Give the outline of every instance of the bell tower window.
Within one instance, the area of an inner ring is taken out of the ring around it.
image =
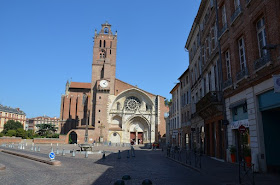
[[[106,41],[104,39],[104,46],[103,46],[105,49],[106,45]]]
[[[100,40],[99,46],[101,49],[102,43],[102,41]]]

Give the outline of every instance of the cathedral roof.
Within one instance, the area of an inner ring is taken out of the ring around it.
[[[156,95],[151,93],[139,88],[136,86],[134,86],[125,82],[118,79],[114,79],[117,81],[119,81],[119,82],[127,85],[131,87],[129,88],[135,88],[140,90],[144,92],[150,96],[156,96]],[[158,95],[159,96],[165,99],[165,97]]]
[[[69,88],[73,88],[84,89],[91,89],[91,83],[76,82],[72,82],[71,81],[70,86]]]

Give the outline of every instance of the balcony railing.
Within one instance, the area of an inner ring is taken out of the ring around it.
[[[253,0],[246,0],[246,5],[247,5]]]
[[[206,109],[210,106],[211,108],[211,105],[218,104],[216,103],[221,104],[222,102],[222,95],[223,95],[221,91],[211,91],[207,93],[196,105],[197,112],[200,112]]]
[[[219,38],[225,33],[228,28],[227,23],[226,22],[223,27],[220,31],[218,36]]]
[[[236,76],[236,80],[238,81],[245,77],[246,76],[248,76],[248,70],[246,66],[244,69],[238,72],[237,72]]]
[[[272,60],[271,59],[270,53],[268,50],[267,53],[263,55],[264,56],[258,59],[254,62],[254,69],[257,70],[264,66],[265,65]]]
[[[231,24],[235,21],[238,16],[242,13],[242,9],[240,4],[236,9],[234,13],[232,14],[231,19]]]
[[[228,86],[232,85],[232,78],[228,78],[225,82],[224,80],[223,87],[223,88],[230,87]]]

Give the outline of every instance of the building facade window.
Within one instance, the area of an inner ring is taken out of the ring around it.
[[[267,50],[262,50],[262,49],[266,44],[266,37],[265,24],[264,17],[262,17],[257,23],[256,25],[257,31],[258,42],[259,52],[260,57],[262,57],[266,54]]]
[[[242,71],[245,70],[246,66],[245,50],[244,38],[242,36],[241,40],[240,38],[238,42],[239,48],[239,55],[240,63],[240,67]]]
[[[234,0],[234,7],[236,11],[239,7],[240,5],[240,0]]]
[[[231,77],[231,68],[230,59],[230,55],[229,50],[225,52],[225,57],[226,65],[227,79],[230,79]]]
[[[221,9],[222,9],[222,27],[224,27],[227,23],[226,13],[226,9],[225,4],[224,4]]]

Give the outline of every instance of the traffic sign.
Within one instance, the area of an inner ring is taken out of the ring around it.
[[[56,159],[55,158],[55,156],[54,152],[50,152],[49,154],[49,158],[52,160]]]
[[[244,125],[240,125],[238,129],[240,133],[245,133],[246,131],[246,127]]]

